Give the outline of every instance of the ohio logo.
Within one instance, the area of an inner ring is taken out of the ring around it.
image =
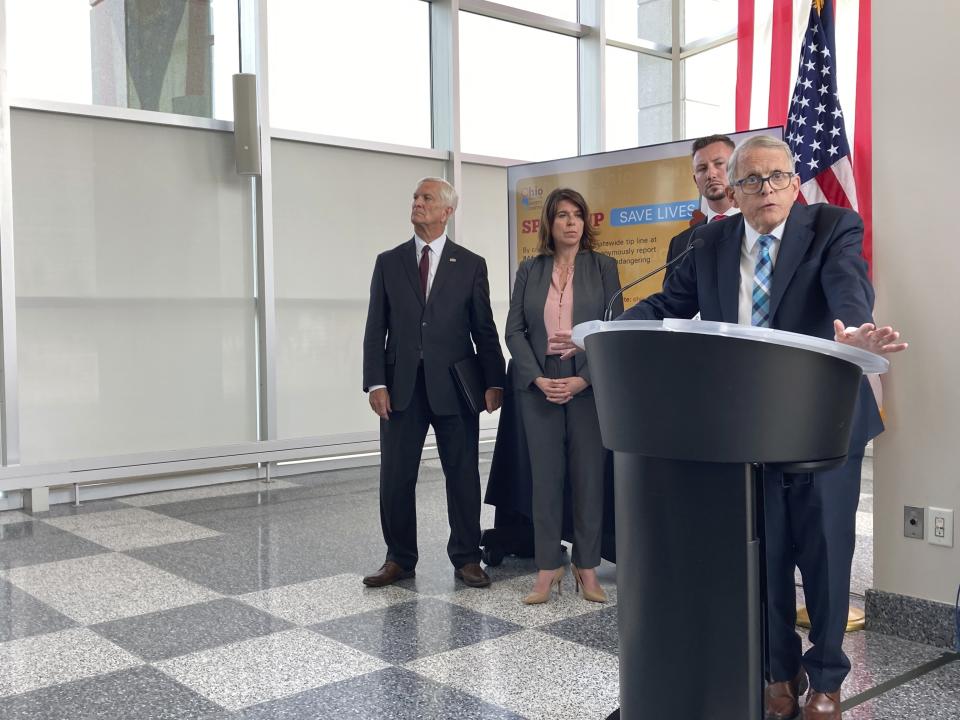
[[[528,186],[520,189],[521,203],[528,208],[532,203],[542,199],[543,195],[543,189],[539,187],[532,187]]]

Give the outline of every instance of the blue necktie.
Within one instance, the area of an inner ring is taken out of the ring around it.
[[[758,238],[759,252],[755,269],[752,297],[752,308],[751,325],[762,327],[770,327],[770,293],[773,264],[770,253],[770,247],[776,237],[770,235],[762,235]]]

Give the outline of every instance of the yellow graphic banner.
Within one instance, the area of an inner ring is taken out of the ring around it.
[[[671,239],[689,226],[701,203],[693,177],[690,140],[672,143],[516,166],[508,168],[508,186],[512,276],[520,262],[536,253],[540,217],[544,201],[550,192],[559,187],[568,187],[583,193],[591,212],[590,221],[598,232],[598,250],[618,260],[621,285],[625,285],[665,263]],[[624,305],[628,307],[661,289],[665,274],[658,273],[624,293]],[[755,134],[782,135],[779,127],[730,135],[735,144]]]

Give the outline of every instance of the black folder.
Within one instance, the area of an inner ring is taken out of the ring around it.
[[[473,414],[478,415],[486,408],[485,397],[486,389],[481,366],[477,355],[472,355],[453,364],[451,370],[455,382],[465,401],[468,408]]]

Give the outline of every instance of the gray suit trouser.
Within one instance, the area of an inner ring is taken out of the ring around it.
[[[532,478],[532,501],[536,566],[542,570],[556,569],[562,565],[561,542],[563,518],[564,480],[568,476],[571,488],[574,530],[572,560],[576,566],[588,569],[600,565],[606,452],[602,445],[594,397],[589,388],[562,405],[549,402],[536,385],[517,393],[529,450]],[[559,361],[558,356],[547,356],[544,376],[551,378],[569,377],[574,374],[573,360]]]

